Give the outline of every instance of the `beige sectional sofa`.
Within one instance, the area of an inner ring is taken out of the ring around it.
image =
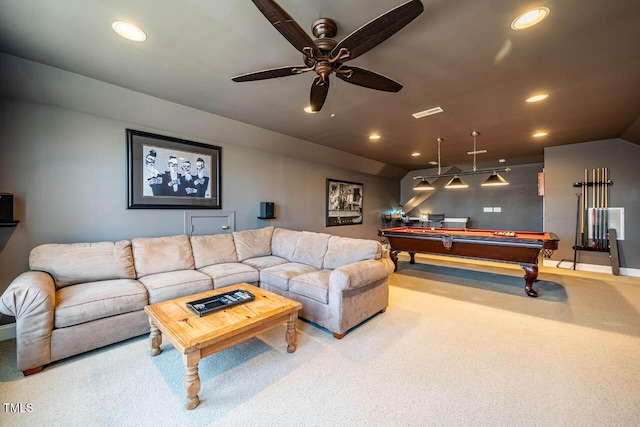
[[[388,303],[388,277],[395,268],[386,251],[377,241],[339,237],[327,234],[267,227],[219,235],[136,238],[129,241],[40,245],[30,252],[30,270],[17,277],[0,297],[0,312],[16,317],[17,352],[18,368],[26,374],[38,372],[46,364],[116,342],[147,333],[150,325],[143,309],[145,305],[243,282],[254,284],[303,303],[301,317],[329,330],[339,339],[350,329],[377,313],[385,310]]]

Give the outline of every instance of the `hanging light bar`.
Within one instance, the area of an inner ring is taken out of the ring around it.
[[[442,138],[437,138],[438,146],[438,171],[437,175],[421,176],[416,176],[412,178],[422,180],[413,189],[418,191],[425,190],[434,190],[433,185],[427,180],[432,178],[449,177],[453,177],[445,186],[445,188],[468,188],[468,185],[459,176],[489,173],[491,174],[480,186],[501,186],[510,184],[498,172],[508,172],[512,169],[508,167],[483,169],[477,169],[476,155],[486,153],[486,150],[477,150],[477,137],[480,132],[474,131],[470,133],[473,138],[473,151],[466,153],[473,156],[473,167],[472,171],[462,171],[455,173],[451,173],[441,174],[440,144],[444,141]]]
[[[496,168],[478,169],[474,172],[475,171],[462,171],[453,173],[444,173],[440,175],[419,175],[412,178],[416,180],[439,178],[442,177],[467,176],[469,175],[488,174],[492,174],[495,172],[507,172],[511,171],[511,167],[504,167],[502,168]]]

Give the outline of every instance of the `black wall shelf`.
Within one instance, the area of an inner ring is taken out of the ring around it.
[[[0,227],[12,227],[16,226],[19,222],[18,220],[14,221],[0,221]]]

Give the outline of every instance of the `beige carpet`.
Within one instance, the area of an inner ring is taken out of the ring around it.
[[[38,374],[23,378],[15,369],[15,340],[0,342],[0,426],[207,426],[640,426],[640,279],[543,267],[535,287],[541,293],[537,300],[524,295],[521,268],[488,263],[463,264],[459,260],[419,257],[415,266],[401,261],[399,271],[393,275],[389,309],[355,329],[342,340],[335,340],[330,333],[301,321],[298,352],[287,355],[283,327],[200,361],[201,405],[193,411],[184,410],[184,370],[180,355],[167,343],[158,357],[149,358],[147,337],[140,337],[53,364]],[[31,412],[8,413],[6,403],[30,404]]]

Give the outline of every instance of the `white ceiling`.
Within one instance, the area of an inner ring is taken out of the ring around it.
[[[489,152],[478,156],[478,167],[493,167],[504,157],[509,165],[541,161],[544,147],[619,137],[640,144],[640,0],[561,0],[533,1],[422,0],[426,11],[398,33],[348,64],[378,72],[404,85],[399,93],[382,92],[351,85],[333,77],[326,104],[318,114],[305,114],[313,73],[261,81],[236,83],[230,77],[249,72],[288,65],[302,65],[302,55],[281,36],[249,0],[0,0],[0,51],[192,107],[410,170],[425,168],[436,156],[436,138],[443,137],[442,165],[468,165],[473,144],[470,132],[480,131],[476,146]],[[320,17],[330,17],[338,23],[338,41],[376,17],[401,4],[403,0],[280,0],[279,4],[311,35],[311,22]],[[509,27],[512,20],[530,6],[549,6],[551,15],[535,28],[515,32]],[[149,36],[145,43],[133,43],[115,35],[110,25],[117,19],[138,24]],[[445,113],[415,120],[411,113],[441,105]],[[549,92],[551,97],[541,104],[526,104],[523,99],[538,91]],[[550,135],[539,140],[529,136],[536,130],[547,130]],[[367,138],[371,132],[379,132],[383,137],[374,143]],[[409,156],[414,150],[423,153],[419,158]]]

